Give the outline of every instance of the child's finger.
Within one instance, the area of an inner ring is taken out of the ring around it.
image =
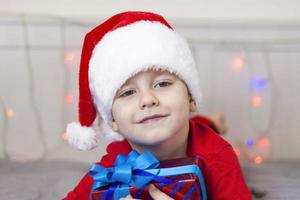
[[[162,192],[158,189],[152,184],[149,187],[149,193],[151,197],[155,200],[173,200],[173,198],[169,197],[169,196]]]

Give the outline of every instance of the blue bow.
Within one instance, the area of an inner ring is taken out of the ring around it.
[[[157,175],[161,169],[156,169],[159,165],[159,161],[149,152],[143,152],[142,154],[138,154],[134,149],[126,156],[119,154],[116,159],[114,167],[109,168],[105,168],[97,164],[93,164],[90,168],[89,173],[94,179],[94,183],[92,188],[92,192],[101,187],[105,186],[110,185],[105,195],[106,197],[103,199],[110,199],[114,196],[114,199],[119,199],[126,196],[131,193],[129,191],[129,186],[136,187],[142,187],[154,180],[168,184],[175,182],[164,177],[160,177]],[[146,170],[152,169],[150,173],[144,170],[148,169]]]

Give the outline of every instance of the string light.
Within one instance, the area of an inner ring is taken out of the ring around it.
[[[12,108],[8,107],[6,108],[5,109],[5,113],[7,118],[13,118],[15,114],[14,110]]]
[[[267,81],[266,79],[254,78],[256,79],[254,79],[251,81],[253,89],[254,89],[254,91],[258,92],[262,92],[266,89]]]
[[[248,147],[252,147],[254,144],[254,140],[252,139],[248,139],[247,141],[247,145]]]
[[[63,140],[67,141],[66,140],[68,139],[68,135],[67,132],[64,132],[62,136]]]
[[[262,100],[261,96],[255,95],[253,97],[252,95],[251,102],[251,103],[253,107],[257,107],[261,106],[262,102]]]
[[[256,156],[254,160],[255,164],[257,164],[258,165],[262,163],[263,162],[263,158],[261,156],[257,156],[257,158]]]
[[[269,146],[270,144],[269,139],[265,137],[263,138],[261,138],[258,142],[258,146],[262,148],[265,147]]]
[[[76,61],[75,58],[75,54],[72,52],[65,52],[64,58],[66,63],[71,65],[72,67],[74,65]]]
[[[237,71],[239,71],[243,69],[245,65],[245,59],[241,57],[236,57],[232,59],[231,64],[232,68]]]
[[[66,103],[72,104],[74,101],[74,95],[72,94],[67,94],[66,93],[65,98]]]

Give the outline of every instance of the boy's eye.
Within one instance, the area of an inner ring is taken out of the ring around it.
[[[167,81],[163,81],[158,83],[154,86],[156,87],[158,86],[161,87],[165,87],[172,84],[172,83]]]
[[[120,97],[126,97],[133,94],[134,92],[134,90],[128,90],[120,94]]]

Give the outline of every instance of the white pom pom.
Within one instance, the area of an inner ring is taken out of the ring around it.
[[[70,144],[78,149],[86,151],[94,148],[98,145],[99,137],[98,133],[97,128],[96,126],[90,127],[81,126],[80,124],[76,122],[73,122],[69,124],[68,123],[66,133],[67,131],[67,139],[69,144]]]

